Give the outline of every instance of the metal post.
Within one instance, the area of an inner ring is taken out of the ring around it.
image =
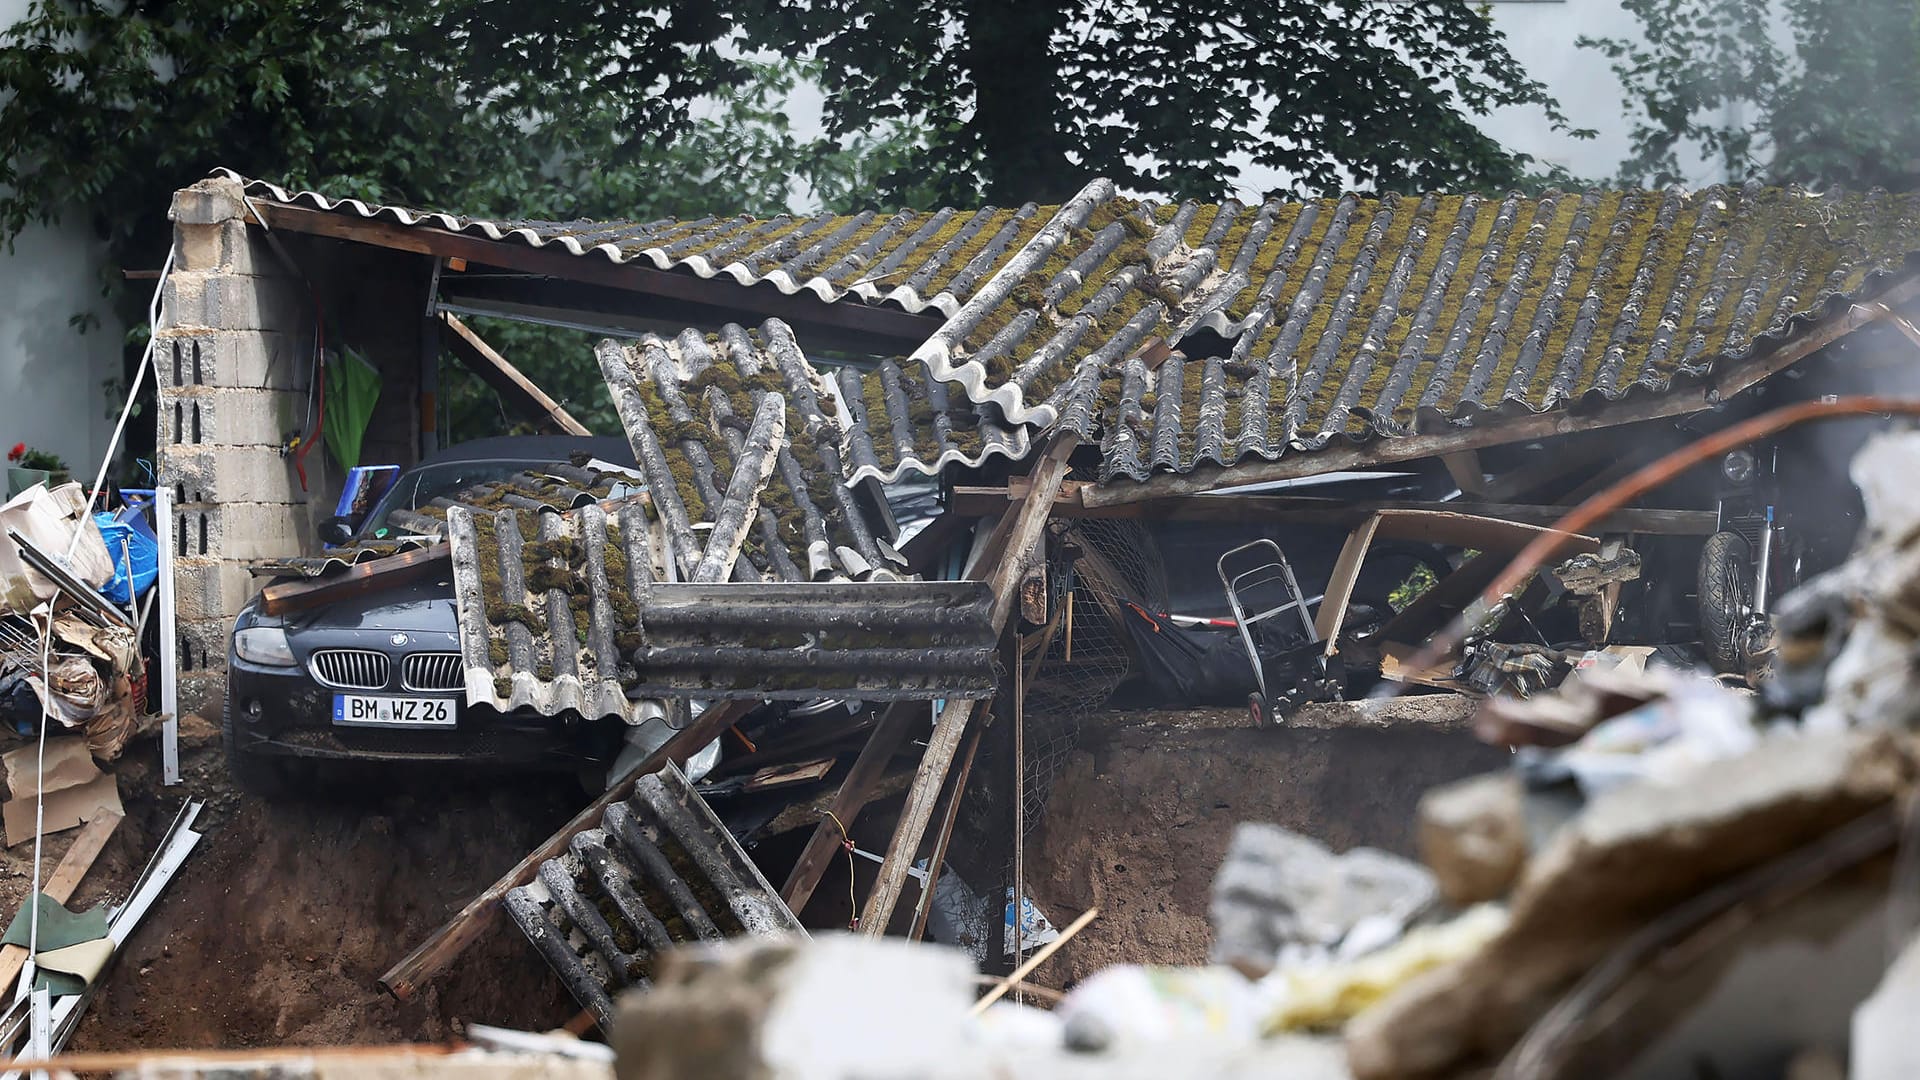
[[[174,513],[172,489],[163,483],[156,485],[154,500],[158,554],[159,653],[162,724],[163,784],[168,786],[180,783],[178,753],[178,677],[174,567]]]

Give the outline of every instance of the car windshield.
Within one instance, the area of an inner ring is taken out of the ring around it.
[[[448,497],[482,484],[507,479],[519,473],[539,468],[548,462],[519,459],[479,459],[436,463],[418,467],[403,474],[386,493],[362,526],[359,536],[364,540],[388,539],[404,531],[388,524],[388,516],[396,509],[418,510],[437,498]]]

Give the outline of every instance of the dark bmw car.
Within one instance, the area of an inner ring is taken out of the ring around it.
[[[277,617],[262,614],[257,597],[237,616],[230,641],[223,737],[230,773],[245,787],[268,792],[285,786],[291,764],[304,760],[458,761],[575,772],[587,784],[596,784],[622,746],[626,727],[617,716],[590,721],[572,713],[545,717],[530,710],[507,712],[466,704],[450,566],[438,575]],[[634,455],[622,439],[535,436],[482,439],[443,451],[400,475],[359,521],[329,520],[327,540],[356,544],[402,540],[406,532],[391,519],[395,511],[413,509],[583,453],[606,463],[631,468]]]

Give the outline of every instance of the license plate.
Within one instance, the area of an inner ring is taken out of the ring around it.
[[[454,727],[457,722],[456,699],[335,694],[333,700],[333,722],[338,725],[398,726],[409,727]]]

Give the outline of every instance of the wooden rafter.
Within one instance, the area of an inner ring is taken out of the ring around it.
[[[593,434],[560,404],[450,312],[442,312],[440,317],[446,332],[444,339],[457,359],[521,412],[558,433],[585,436]]]

